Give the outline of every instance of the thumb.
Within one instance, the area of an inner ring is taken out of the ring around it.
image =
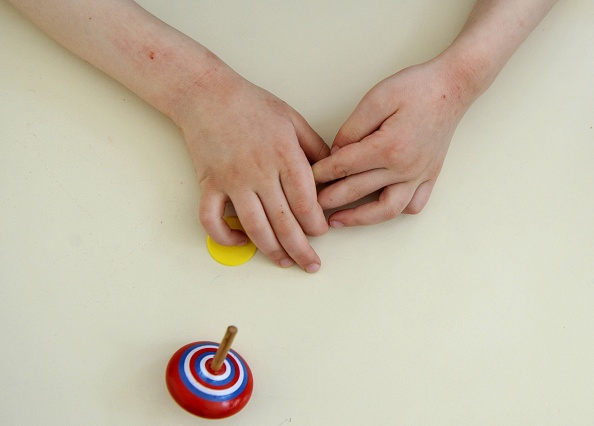
[[[374,87],[364,96],[351,115],[341,127],[336,135],[332,145],[332,152],[353,143],[358,142],[378,130],[387,117],[391,116],[395,111],[392,106],[390,100],[385,93],[382,82]]]

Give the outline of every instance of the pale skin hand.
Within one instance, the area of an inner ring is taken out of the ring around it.
[[[323,212],[317,201],[314,180],[310,164],[327,156],[330,150],[301,116],[285,103],[271,94],[241,78],[224,65],[208,85],[201,85],[202,96],[193,97],[180,121],[201,185],[200,219],[211,237],[222,244],[235,245],[245,244],[245,234],[230,229],[222,218],[226,203],[231,201],[246,232],[260,249],[277,264],[284,267],[289,266],[295,261],[309,273],[319,270],[320,260],[309,244],[305,235],[320,235],[328,230]]]
[[[384,80],[370,90],[341,128],[333,141],[332,155],[313,165],[314,175],[317,183],[332,183],[319,192],[318,199],[323,209],[333,209],[358,200],[380,189],[379,199],[336,212],[329,217],[329,224],[335,227],[376,224],[393,218],[402,213],[415,214],[421,211],[427,202],[443,164],[453,133],[463,115],[477,97],[487,89],[512,54],[557,1],[555,0],[479,0],[461,33],[450,47],[435,59],[423,64],[408,68]]]
[[[314,173],[318,182],[339,181],[320,191],[318,198],[321,205],[327,209],[336,208],[355,201],[382,188],[379,199],[361,205],[357,207],[336,212],[330,218],[330,224],[334,227],[375,224],[398,216],[401,212],[418,213],[426,203],[440,171],[452,136],[459,121],[466,110],[468,103],[460,101],[468,96],[458,85],[451,82],[459,77],[448,72],[443,61],[434,60],[424,64],[407,68],[383,81],[370,90],[336,136],[330,157],[314,165]]]
[[[415,213],[423,209],[443,162],[453,131],[465,110],[489,85],[514,51],[553,5],[556,0],[479,0],[465,27],[452,46],[436,59],[400,72],[373,88],[339,132],[334,143],[334,155],[326,159],[328,149],[297,113],[272,95],[242,79],[205,48],[157,19],[129,0],[9,0],[55,39],[126,86],[170,117],[183,129],[203,190],[200,216],[207,231],[221,244],[239,244],[244,235],[230,230],[221,219],[225,201],[233,200],[249,235],[272,260],[283,266],[294,260],[311,273],[319,268],[319,259],[305,238],[305,234],[318,235],[326,231],[321,210],[313,200],[315,196],[308,161],[318,161],[312,169],[317,181],[326,182],[343,178],[319,193],[319,203],[326,208],[339,206],[376,189],[383,189],[379,202],[336,213],[329,220],[333,226],[378,223],[402,212]]]
[[[320,235],[328,230],[322,209],[317,202],[315,184],[309,163],[321,160],[329,154],[329,148],[297,112],[271,94],[243,79],[206,48],[162,22],[130,0],[8,0],[54,39],[129,88],[146,101],[170,117],[182,129],[199,178],[202,190],[200,216],[204,228],[214,240],[226,246],[245,243],[245,234],[230,229],[222,218],[226,201],[232,201],[246,232],[263,253],[280,266],[290,266],[294,261],[308,272],[316,272],[320,266],[320,259],[308,242],[306,235]]]

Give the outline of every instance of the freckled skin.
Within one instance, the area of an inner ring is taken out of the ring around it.
[[[478,0],[460,34],[446,50],[432,60],[403,70],[389,77],[372,88],[364,97],[338,132],[334,140],[330,156],[312,166],[317,184],[330,183],[318,193],[318,201],[324,209],[342,208],[329,217],[330,226],[337,227],[375,224],[391,219],[402,213],[415,214],[420,212],[427,202],[441,169],[454,131],[467,109],[491,84],[512,54],[553,6],[557,0],[528,0],[522,1]],[[360,203],[351,209],[347,205],[379,190],[379,199]]]
[[[231,246],[245,244],[246,234],[268,258],[283,268],[295,263],[308,272],[315,272],[321,266],[321,260],[306,237],[326,233],[328,226],[317,196],[311,165],[329,154],[329,148],[299,113],[277,97],[243,78],[204,46],[155,17],[133,0],[98,1],[94,0],[8,0],[57,41],[118,81],[172,119],[179,127],[185,139],[201,185],[200,220],[209,236],[219,244]],[[231,229],[223,219],[226,203],[233,204],[246,233]]]
[[[322,208],[338,207],[376,190],[382,191],[378,200],[356,208],[339,211],[330,216],[330,221],[345,226],[373,224],[390,219],[401,213],[418,213],[427,201],[441,167],[455,127],[470,104],[487,89],[512,54],[557,1],[553,0],[526,0],[520,1],[478,0],[462,31],[447,49],[431,61],[402,70],[372,88],[339,131],[333,143],[332,152],[301,115],[277,97],[244,79],[204,46],[158,19],[132,0],[8,0],[54,39],[125,86],[172,119],[182,130],[201,184],[200,220],[212,239],[225,246],[245,243],[245,234],[229,228],[222,217],[227,203],[233,204],[248,235],[266,256],[281,266],[288,266],[294,261],[309,272],[316,272],[321,263],[306,237],[324,234],[328,228]],[[317,194],[315,182],[332,182]]]

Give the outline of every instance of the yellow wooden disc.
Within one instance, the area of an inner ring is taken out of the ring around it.
[[[217,243],[208,236],[207,239],[207,248],[212,257],[218,262],[227,266],[237,266],[246,262],[252,258],[257,249],[254,243],[248,239],[247,245],[239,246],[224,246]],[[232,229],[243,230],[243,229],[237,217],[232,216],[223,218]]]

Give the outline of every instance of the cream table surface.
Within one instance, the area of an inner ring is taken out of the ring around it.
[[[336,230],[311,241],[324,263],[318,274],[276,268],[259,253],[247,264],[234,268],[220,266],[209,257],[197,213],[199,189],[180,133],[170,121],[123,88],[46,37],[5,2],[0,2],[0,311],[0,425],[195,425],[211,423],[183,412],[169,397],[164,381],[165,364],[177,348],[194,340],[219,340],[229,323],[240,328],[234,346],[248,361],[256,378],[252,399],[242,412],[218,425],[593,425],[594,413],[594,3],[587,0],[561,1],[518,51],[490,90],[474,104],[459,126],[432,198],[423,213],[372,227]],[[361,97],[375,82],[406,66],[429,59],[442,50],[460,29],[474,1],[411,0],[389,1],[142,1],[138,2],[170,24],[205,44],[244,76],[279,96],[300,111],[328,143]]]

